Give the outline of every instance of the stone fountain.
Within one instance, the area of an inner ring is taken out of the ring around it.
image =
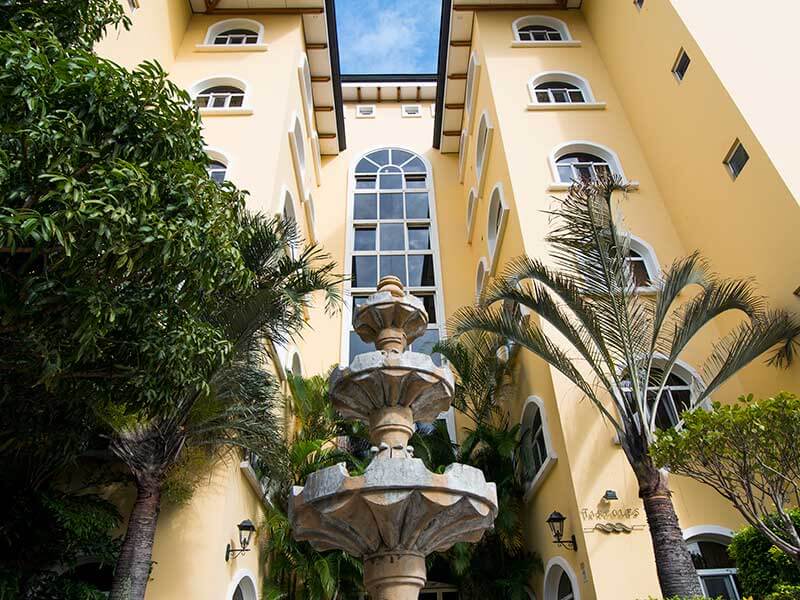
[[[350,476],[343,463],[310,474],[304,487],[295,486],[290,496],[290,518],[296,540],[309,541],[316,550],[340,549],[364,560],[364,582],[372,600],[415,600],[426,581],[425,557],[432,552],[446,550],[457,542],[476,542],[493,523],[498,511],[495,484],[486,482],[480,469],[453,463],[441,475],[430,472],[408,444],[416,422],[432,422],[451,404],[454,388],[451,370],[437,367],[428,355],[407,351],[407,345],[424,333],[429,319],[421,300],[405,292],[398,278],[388,276],[380,281],[377,292],[354,312],[353,321],[356,332],[365,343],[374,343],[378,350],[356,356],[349,368],[339,368],[330,377],[330,396],[334,406],[343,417],[364,422],[369,426],[374,458],[361,476]]]

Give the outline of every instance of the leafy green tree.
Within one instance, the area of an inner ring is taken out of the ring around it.
[[[705,383],[692,400],[698,405],[738,371],[765,354],[772,365],[784,366],[793,361],[800,336],[800,321],[785,312],[768,310],[749,281],[721,279],[713,275],[697,253],[675,261],[665,272],[661,281],[654,282],[654,296],[638,294],[636,279],[629,263],[629,239],[620,228],[611,195],[628,191],[619,178],[603,178],[598,181],[576,183],[550,213],[555,225],[548,238],[555,266],[524,256],[512,261],[499,278],[488,287],[479,305],[459,310],[451,323],[456,336],[472,331],[485,331],[504,337],[535,354],[567,377],[596,407],[600,418],[611,424],[636,477],[648,521],[660,585],[664,596],[691,596],[701,594],[698,579],[674,509],[666,476],[655,464],[648,450],[654,439],[663,390],[681,354],[704,326],[731,311],[743,316],[741,323],[715,344],[704,369]],[[501,308],[502,302],[523,306],[531,313],[520,318]],[[551,335],[539,324],[543,321],[559,335]]]
[[[281,345],[300,332],[305,323],[304,312],[315,292],[325,292],[329,310],[337,307],[340,279],[332,274],[335,266],[318,248],[312,246],[297,254],[286,250],[298,244],[294,224],[271,218],[247,217],[242,224],[240,248],[253,283],[245,293],[207,298],[207,320],[223,330],[233,350],[207,374],[208,387],[189,386],[176,391],[168,407],[155,414],[120,411],[117,403],[108,410],[108,422],[112,427],[111,450],[131,471],[138,492],[117,563],[111,594],[111,599],[143,598],[149,577],[154,538],[164,486],[172,470],[180,465],[182,453],[191,448],[205,449],[210,458],[238,447],[254,453],[279,476],[284,440],[278,416],[278,387],[268,367],[265,339]]]
[[[756,400],[752,396],[740,397],[738,403],[731,405],[715,403],[712,411],[697,411],[685,415],[682,429],[660,432],[651,452],[657,465],[667,467],[674,473],[690,477],[711,487],[732,503],[750,525],[758,531],[773,545],[788,556],[800,569],[800,528],[790,513],[790,508],[800,505],[800,398],[792,394],[782,393],[772,398]]]

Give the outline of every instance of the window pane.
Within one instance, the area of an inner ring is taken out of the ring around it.
[[[442,600],[459,600],[459,596],[458,592],[451,591],[449,592],[443,592],[442,595]]]
[[[377,166],[368,160],[369,159],[363,158],[358,164],[356,168],[356,173],[373,173],[377,172],[378,168]]]
[[[354,198],[354,219],[359,220],[373,220],[377,219],[377,215],[376,194],[356,194]]]
[[[591,180],[594,176],[594,172],[591,166],[583,164],[585,165],[574,165],[574,170],[576,174],[578,179],[583,180]]]
[[[386,173],[382,173],[379,177],[380,177],[380,189],[402,189],[402,176],[399,174]]]
[[[423,250],[431,248],[430,237],[430,231],[428,226],[417,226],[411,227],[411,225],[408,229],[409,250]]]
[[[412,343],[411,349],[415,352],[431,355],[436,365],[441,365],[441,356],[438,354],[432,354],[433,347],[439,340],[439,333],[438,329],[427,329],[423,335]]]
[[[369,157],[370,159],[379,165],[385,165],[389,163],[389,150],[380,150],[370,154]]]
[[[429,324],[434,324],[438,321],[436,319],[435,296],[432,294],[413,294],[417,297],[420,298],[423,302],[424,307],[428,315],[428,320]]]
[[[570,90],[569,93],[569,97],[572,102],[576,102],[580,103],[584,102],[583,93],[579,90]]]
[[[381,235],[380,250],[405,250],[404,229],[404,225],[400,224],[382,224],[380,227]]]
[[[403,219],[403,214],[402,193],[385,194],[385,193],[380,195],[380,219]]]
[[[409,265],[409,286],[415,287],[422,286],[435,286],[435,281],[433,263],[433,257],[429,254],[424,255],[412,255],[408,257]]]
[[[402,165],[413,156],[410,152],[396,149],[392,151],[392,158],[391,163],[398,166]]]
[[[428,219],[430,216],[428,198],[428,193],[406,193],[406,214],[408,219]]]
[[[573,176],[571,167],[568,165],[558,165],[559,181],[567,183],[571,182]]]
[[[405,256],[388,255],[390,256],[380,256],[380,276],[382,278],[388,275],[393,275],[399,278],[402,284],[406,286],[405,260]]]
[[[420,175],[406,175],[406,187],[414,189],[425,189],[427,185],[426,179],[425,175]]]
[[[377,261],[375,256],[354,256],[352,262],[352,286],[357,288],[366,287],[377,287]]]
[[[737,596],[733,587],[733,583],[730,576],[726,575],[718,575],[714,576],[702,576],[702,581],[706,591],[706,596],[710,598],[721,598],[724,600],[737,600]]]
[[[563,103],[568,102],[568,99],[566,90],[551,90],[553,97],[555,102],[559,103]]]
[[[417,173],[425,173],[426,171],[425,165],[419,157],[415,157],[414,159],[405,164],[403,168],[406,173],[416,172]]]
[[[356,189],[374,189],[376,182],[376,177],[372,176],[360,176],[356,178]]]
[[[239,107],[243,106],[243,96],[241,95],[233,95],[232,97],[231,95],[229,106],[232,107]]]
[[[225,107],[227,96],[212,96],[212,107],[217,108],[221,107]]]
[[[535,93],[537,102],[544,103],[549,103],[550,101],[550,96],[548,92],[546,91],[538,91]]]
[[[357,228],[355,231],[354,250],[375,250],[376,236],[376,232],[374,227],[370,228]]]
[[[362,341],[354,331],[351,331],[349,335],[349,361],[351,361],[359,354],[376,351],[375,350],[374,344],[368,344]]]

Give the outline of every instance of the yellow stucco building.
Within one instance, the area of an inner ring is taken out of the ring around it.
[[[564,193],[571,178],[606,169],[623,176],[635,189],[621,207],[645,276],[656,277],[660,266],[697,249],[725,276],[754,277],[774,308],[800,310],[800,170],[795,168],[800,122],[784,102],[800,92],[798,78],[789,79],[785,59],[798,49],[794,30],[800,7],[788,2],[767,23],[754,24],[754,4],[732,0],[443,0],[438,73],[427,76],[352,76],[340,74],[333,0],[121,0],[133,18],[131,31],[110,32],[97,51],[127,67],[154,58],[197,100],[215,176],[250,191],[250,208],[295,219],[307,240],[320,243],[352,278],[346,288],[348,308],[337,318],[312,310],[306,335],[289,348],[275,348],[276,369],[315,375],[363,350],[350,328],[351,305],[374,290],[378,277],[395,273],[426,304],[432,324],[414,349],[425,352],[445,331],[447,317],[474,300],[485,280],[521,253],[545,258],[550,196]],[[540,466],[526,494],[526,540],[542,559],[546,568],[530,582],[530,597],[542,600],[636,599],[659,594],[650,538],[633,474],[611,430],[565,378],[529,354],[522,354],[517,397],[507,410],[529,432]],[[255,551],[225,562],[225,546],[238,540],[236,524],[246,518],[258,523],[264,514],[259,486],[247,461],[231,460],[219,464],[188,505],[163,509],[157,533],[148,599],[260,599],[263,573]],[[670,481],[681,526],[695,553],[710,552],[726,542],[743,521],[721,497],[691,481],[676,477]],[[756,364],[731,380],[713,399],[727,402],[744,393],[767,395],[800,387],[800,367],[780,372]],[[717,328],[686,352],[662,419],[670,422],[699,379],[699,367]],[[711,556],[701,577],[707,593],[739,598],[731,566],[716,566]],[[565,533],[576,537],[577,551],[553,544],[545,520],[554,509],[566,515]],[[761,32],[753,43],[742,43],[755,27]],[[457,436],[457,419],[449,415],[450,434]],[[442,592],[430,591],[420,597],[442,600]]]

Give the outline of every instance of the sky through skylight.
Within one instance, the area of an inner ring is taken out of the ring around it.
[[[441,0],[335,0],[341,72],[345,74],[428,74],[436,72],[441,4]]]

